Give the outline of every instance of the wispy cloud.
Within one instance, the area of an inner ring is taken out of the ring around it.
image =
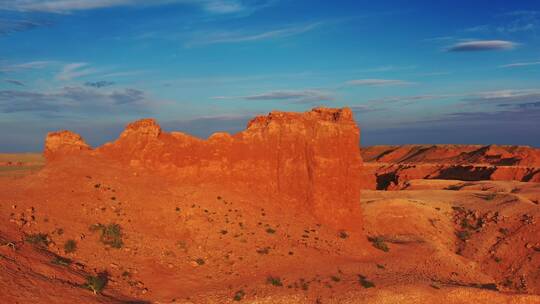
[[[64,65],[60,72],[56,75],[56,79],[63,81],[70,81],[77,78],[87,76],[98,72],[96,69],[89,67],[89,63],[72,63]]]
[[[400,96],[389,97],[377,98],[368,100],[368,103],[373,104],[377,104],[377,105],[394,103],[403,102],[412,102],[430,100],[438,100],[460,96],[462,95],[456,94],[427,94],[425,95]]]
[[[306,102],[329,101],[335,99],[332,93],[319,90],[277,90],[258,94],[242,96],[221,96],[213,97],[213,99],[224,100],[238,99],[249,100],[284,100],[296,102]]]
[[[191,47],[201,45],[235,43],[247,42],[265,40],[289,37],[299,35],[313,30],[322,25],[321,22],[291,26],[272,30],[259,32],[233,31],[210,32],[204,33],[199,33],[196,35],[202,37],[191,41],[186,44],[187,47]]]
[[[126,88],[126,89],[110,91],[103,91],[81,87],[65,87],[51,92],[41,92],[10,90],[6,90],[0,91],[0,112],[6,113],[27,112],[51,112],[74,113],[99,112],[99,113],[108,114],[116,112],[126,112],[141,111],[147,109],[151,103],[145,92],[139,90]]]
[[[488,91],[484,92],[472,93],[465,97],[463,100],[474,104],[481,103],[518,103],[535,102],[540,100],[540,90],[536,89],[508,89],[506,90],[500,90]]]
[[[526,10],[522,10],[520,11],[515,11],[503,13],[496,16],[498,18],[491,24],[487,24],[479,25],[467,28],[464,30],[465,32],[480,33],[513,34],[519,32],[523,32],[534,31],[540,28],[540,11]]]
[[[20,32],[31,30],[40,27],[50,25],[50,23],[41,21],[35,21],[27,19],[0,19],[0,35],[8,35]],[[0,0],[0,7],[2,3]]]
[[[13,79],[4,79],[4,82],[19,86],[25,86],[25,84],[21,81]]]
[[[457,43],[448,47],[447,50],[449,52],[461,52],[482,51],[503,50],[507,50],[514,49],[518,44],[510,41],[498,40],[476,40],[474,41],[469,41]]]
[[[258,1],[226,0],[1,0],[0,7],[5,10],[24,11],[34,11],[52,13],[68,13],[78,11],[109,8],[114,7],[139,7],[178,4],[185,5],[197,6],[209,13],[216,14],[227,14],[252,12],[270,5],[273,1]]]
[[[4,66],[0,66],[0,72],[16,72],[24,70],[39,69],[45,68],[49,66],[55,62],[52,61],[30,61],[32,62],[27,62],[23,63],[6,65]]]
[[[404,85],[408,85],[413,83],[410,82],[401,80],[389,79],[356,79],[354,80],[350,80],[345,83],[348,86],[389,86]]]
[[[96,81],[94,82],[87,82],[83,85],[90,87],[99,88],[107,87],[115,84],[114,82],[108,81]]]
[[[507,64],[499,66],[501,68],[508,68],[521,67],[537,65],[540,65],[540,61],[537,61],[533,62],[522,62]]]
[[[416,69],[416,66],[411,65],[407,66],[386,65],[382,66],[380,66],[371,68],[363,69],[355,71],[357,73],[366,73],[375,72],[373,73],[384,72],[396,71],[409,70]]]

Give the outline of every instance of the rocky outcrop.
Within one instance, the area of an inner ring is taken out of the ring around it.
[[[68,155],[75,155],[82,151],[89,151],[91,148],[84,140],[81,136],[71,131],[63,130],[64,131],[50,132],[48,133],[45,142],[44,157],[49,161]]]
[[[362,149],[362,156],[365,161],[369,162],[411,164],[430,164],[453,165],[481,165],[506,166],[540,167],[540,149],[527,146],[505,146],[489,145],[485,146],[477,145],[405,145],[401,146],[373,146]]]
[[[362,155],[366,163],[362,177],[363,189],[393,190],[406,188],[409,180],[418,179],[437,179],[470,181],[491,180],[499,181],[512,180],[527,182],[540,182],[540,149],[524,146],[499,146],[491,145],[487,146],[469,145],[407,145],[403,146],[375,146],[362,149]]]
[[[157,170],[178,179],[184,183],[200,185],[209,184],[222,185],[229,188],[255,192],[276,201],[292,211],[310,213],[320,221],[338,229],[361,230],[360,205],[360,175],[362,163],[359,148],[359,130],[349,109],[316,108],[304,113],[272,112],[265,116],[258,116],[249,122],[246,130],[236,134],[217,133],[204,140],[179,132],[164,133],[154,119],[143,119],[130,124],[115,142],[107,144],[92,151],[93,156],[117,161],[138,169]],[[46,151],[48,161],[87,147],[77,135],[63,132],[62,140],[55,140],[55,136],[49,136]]]

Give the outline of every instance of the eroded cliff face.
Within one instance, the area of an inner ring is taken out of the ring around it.
[[[59,158],[70,155],[76,155],[81,152],[90,150],[90,146],[85,142],[81,136],[71,131],[64,130],[62,131],[52,132],[48,132],[45,143],[44,155],[47,161],[52,161]]]
[[[117,140],[94,150],[90,149],[79,136],[71,132],[51,133],[47,136],[45,153],[50,166],[66,157],[77,157],[77,154],[117,161],[138,169],[156,170],[178,179],[185,183],[198,185],[211,184],[247,191],[253,191],[272,198],[292,211],[310,213],[320,221],[337,229],[360,230],[362,226],[359,202],[360,198],[360,175],[362,163],[359,148],[359,130],[349,109],[316,108],[311,111],[302,113],[273,112],[267,115],[254,118],[248,124],[247,129],[237,134],[215,133],[205,141],[180,132],[164,133],[154,119],[145,119],[129,124]]]
[[[524,146],[502,146],[490,145],[486,146],[472,145],[405,145],[403,146],[373,146],[362,150],[362,156],[366,163],[363,168],[362,185],[363,189],[393,190],[406,189],[410,180],[421,179],[434,179],[476,181],[484,180],[505,181],[540,182],[540,149]]]

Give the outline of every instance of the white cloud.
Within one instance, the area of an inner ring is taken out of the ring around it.
[[[499,66],[501,68],[507,68],[520,67],[536,65],[540,65],[540,61],[535,61],[537,62],[521,62],[509,64],[507,64]]]
[[[253,100],[288,100],[296,102],[304,102],[327,101],[335,99],[332,93],[319,90],[276,90],[258,94],[243,96],[221,96],[213,97],[213,99],[224,100],[236,99]]]
[[[78,11],[116,7],[124,7],[129,6],[133,7],[165,5],[170,4],[181,4],[197,6],[210,13],[217,14],[227,14],[253,11],[268,6],[271,1],[268,1],[257,4],[246,3],[240,0],[0,0],[0,7],[5,10],[26,11],[35,11],[53,13],[68,13]]]
[[[323,23],[318,23],[313,23],[305,25],[298,25],[272,30],[260,32],[231,31],[227,31],[204,33],[198,33],[197,36],[202,36],[202,38],[193,40],[185,45],[189,47],[192,46],[213,44],[236,43],[281,38],[293,36],[305,33],[315,29]]]
[[[513,49],[518,45],[515,43],[510,41],[498,40],[475,40],[473,41],[469,41],[457,43],[448,47],[446,51],[453,52],[462,52],[479,51],[502,50],[508,50]]]
[[[65,65],[60,72],[56,75],[56,79],[63,81],[70,81],[77,78],[97,73],[96,69],[88,67],[88,63],[71,63]]]
[[[45,68],[50,65],[54,63],[53,61],[32,61],[30,62],[22,63],[3,66],[0,66],[0,72],[16,72],[24,70],[39,69]]]

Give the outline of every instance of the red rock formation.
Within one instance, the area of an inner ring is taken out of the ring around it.
[[[46,138],[45,143],[44,155],[48,162],[50,161],[63,156],[76,154],[82,151],[86,151],[90,150],[90,146],[86,144],[86,143],[81,136],[77,134],[66,130],[62,130],[64,131],[50,132],[48,133]]]
[[[331,225],[337,229],[361,230],[360,201],[360,169],[362,164],[359,148],[359,130],[349,109],[335,109],[317,108],[305,113],[273,112],[266,116],[259,116],[250,121],[246,130],[234,135],[216,133],[205,141],[179,132],[164,133],[154,119],[143,119],[130,124],[115,142],[107,144],[93,151],[92,155],[118,161],[134,167],[164,172],[186,183],[199,185],[210,184],[255,192],[273,199],[292,211],[310,213],[323,223]],[[63,132],[50,134],[47,140],[46,156],[49,161],[60,155],[72,154],[75,150],[89,149],[76,134]]]
[[[364,189],[383,189],[392,190],[406,188],[408,180],[417,179],[445,179],[470,181],[487,180],[514,180],[528,182],[540,182],[540,149],[523,146],[499,146],[491,145],[487,146],[471,145],[405,145],[403,146],[374,146],[362,150],[363,159],[367,162],[362,183]]]

